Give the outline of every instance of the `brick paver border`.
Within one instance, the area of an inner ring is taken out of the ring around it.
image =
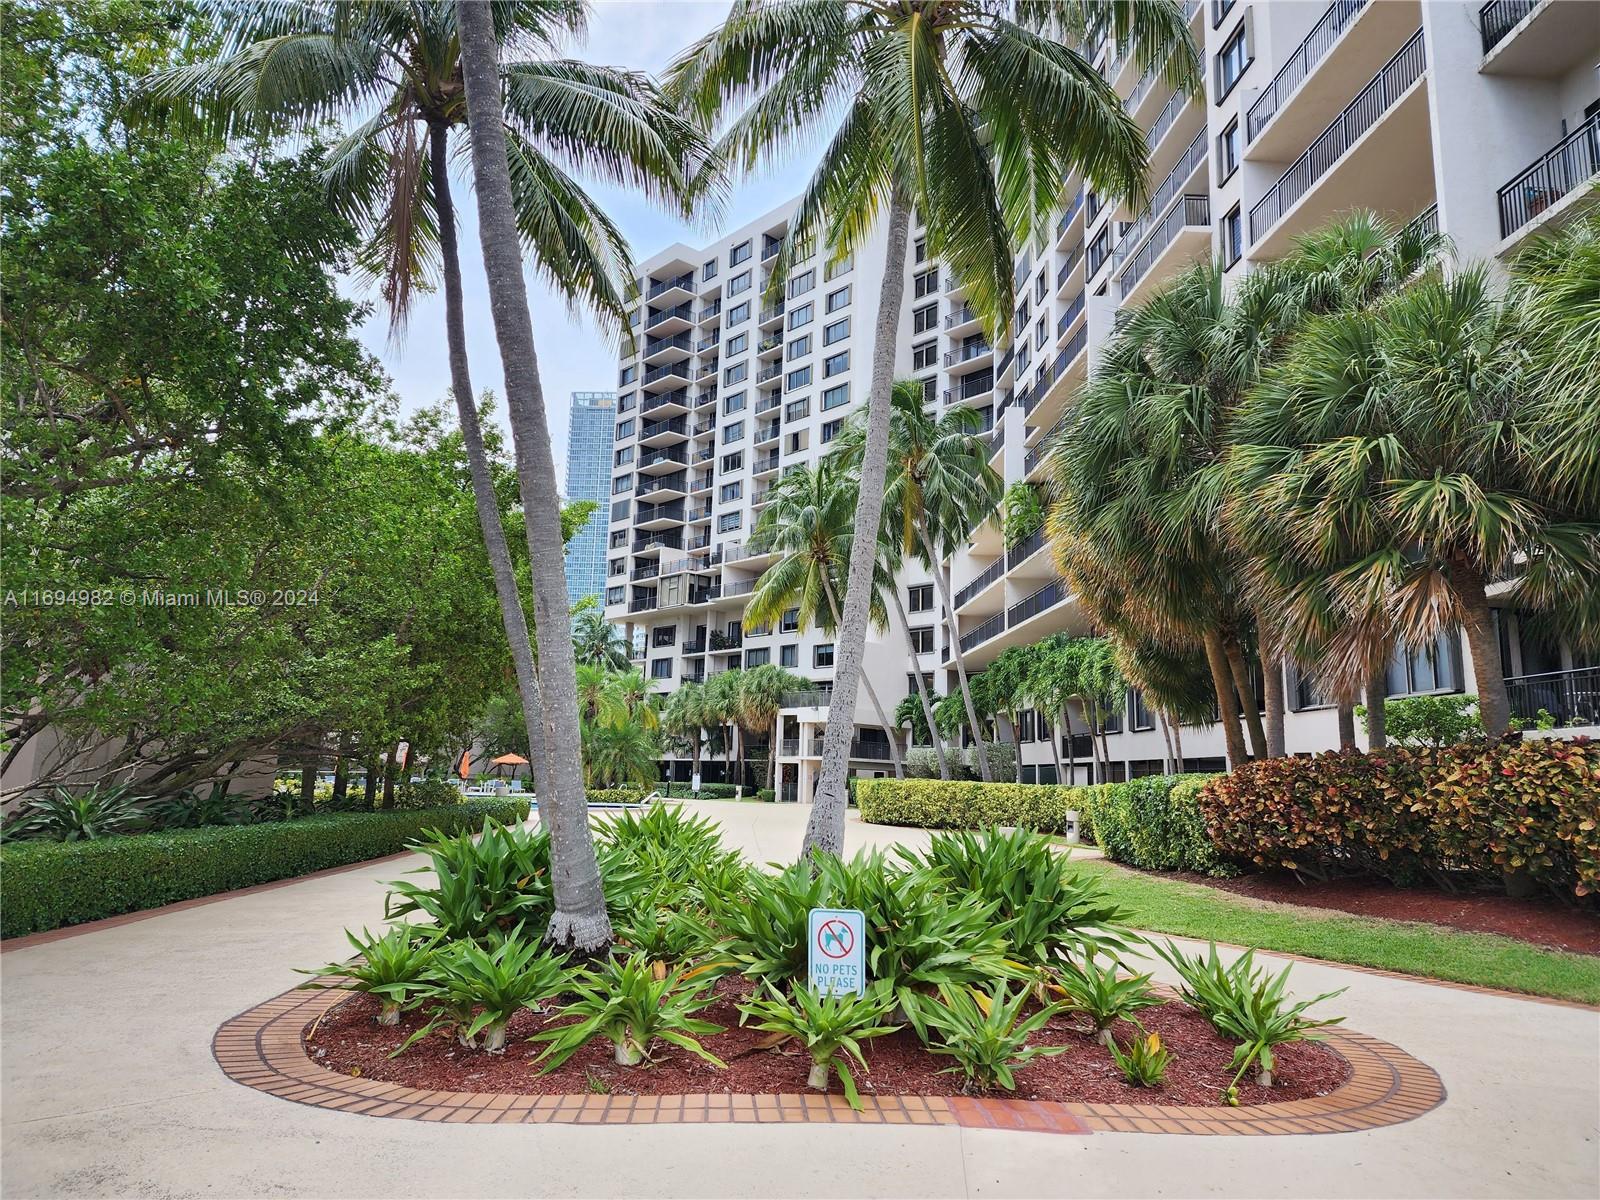
[[[1306,1100],[1236,1108],[1196,1108],[1156,1105],[1116,1105],[960,1097],[864,1096],[862,1110],[852,1110],[842,1097],[830,1094],[532,1095],[429,1091],[340,1074],[319,1066],[306,1054],[303,1038],[308,1027],[347,995],[342,989],[288,991],[225,1022],[213,1037],[213,1054],[224,1073],[238,1083],[297,1103],[370,1116],[459,1123],[569,1123],[573,1124],[787,1122],[949,1125],[1067,1134],[1121,1132],[1217,1135],[1322,1134],[1379,1128],[1414,1119],[1443,1103],[1446,1092],[1436,1072],[1392,1044],[1338,1027],[1328,1032],[1327,1043],[1352,1065],[1351,1079],[1329,1095]]]

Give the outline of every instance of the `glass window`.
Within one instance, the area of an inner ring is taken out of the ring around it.
[[[742,511],[732,511],[720,515],[718,519],[718,532],[727,532],[737,529],[742,525]]]
[[[1230,268],[1237,263],[1242,255],[1242,220],[1240,206],[1235,205],[1231,211],[1224,216],[1220,229],[1221,250],[1225,269]]]
[[[912,640],[919,654],[933,653],[934,647],[934,631],[932,626],[911,628],[910,632]]]
[[[742,481],[735,481],[730,483],[723,484],[720,489],[719,497],[722,502],[727,502],[739,499],[742,495]]]
[[[936,268],[916,275],[914,279],[914,295],[917,299],[936,294],[939,286],[939,271]]]
[[[913,259],[914,263],[919,264],[927,260],[927,255],[926,238],[918,238],[914,239],[913,248]]]
[[[625,413],[633,410],[637,402],[637,393],[627,393],[620,397],[618,403],[618,413]]]
[[[933,584],[916,585],[908,588],[908,611],[913,613],[933,610]]]
[[[1129,689],[1128,695],[1130,728],[1136,731],[1144,731],[1153,729],[1155,725],[1154,719],[1141,692],[1137,689]]]
[[[853,255],[846,255],[837,261],[827,264],[824,276],[825,280],[830,281],[850,271],[853,267]]]
[[[824,368],[823,372],[824,378],[836,375],[849,369],[850,361],[850,354],[848,350],[828,357],[824,361]]]
[[[1248,45],[1248,21],[1243,21],[1216,56],[1216,99],[1219,104],[1231,91],[1253,60]]]
[[[844,422],[842,418],[823,423],[820,430],[820,440],[823,445],[832,441],[842,429]]]
[[[614,530],[610,535],[610,548],[619,548],[625,545],[627,540],[627,530]]]
[[[613,495],[627,493],[632,488],[633,476],[630,474],[624,474],[613,479]]]
[[[822,344],[826,346],[834,344],[848,337],[850,333],[850,319],[846,317],[824,327]]]
[[[702,269],[702,281],[707,281],[716,277],[718,273],[718,264],[717,260],[713,259],[704,263]]]
[[[913,313],[913,334],[921,334],[937,329],[939,316],[937,302],[915,309]]]
[[[724,473],[736,471],[742,468],[743,462],[743,451],[723,455],[721,462],[721,468]]]
[[[789,310],[787,317],[787,328],[792,331],[810,323],[814,314],[814,307],[811,301]]]
[[[787,294],[790,299],[810,291],[815,287],[816,280],[814,268],[789,278]]]
[[[631,365],[620,371],[620,385],[625,386],[635,381],[638,376],[638,365]]]
[[[850,303],[851,295],[851,289],[849,285],[828,294],[825,304],[825,313],[831,314],[844,308]]]
[[[784,611],[780,619],[780,633],[789,633],[796,632],[799,626],[798,619],[799,611],[797,606]]]
[[[750,303],[746,301],[734,306],[728,310],[726,324],[730,327],[740,324],[750,317]]]
[[[790,362],[811,353],[811,335],[805,335],[789,342],[786,351],[786,357]]]
[[[623,558],[610,560],[608,574],[614,576],[625,574],[627,570],[627,560]]]
[[[732,278],[727,285],[727,295],[731,297],[747,291],[751,285],[751,274],[748,270]]]
[[[725,397],[723,401],[723,415],[730,415],[742,411],[746,406],[746,393],[741,391]]]
[[[913,346],[913,355],[912,364],[913,370],[921,370],[931,368],[937,365],[938,357],[938,343],[936,338]]]
[[[725,369],[723,380],[725,385],[733,385],[744,381],[748,376],[748,362],[741,362]]]
[[[1227,182],[1238,169],[1240,149],[1239,144],[1239,122],[1236,116],[1217,138],[1217,160],[1219,183]]]
[[[741,333],[727,340],[724,352],[730,357],[744,352],[748,345],[748,333]]]
[[[1389,665],[1387,682],[1390,695],[1397,695],[1460,690],[1461,682],[1458,639],[1452,631],[1442,633],[1429,644],[1414,649],[1403,643],[1397,645]]]
[[[843,405],[849,402],[849,388],[847,384],[838,384],[823,391],[821,399],[821,410],[826,411]]]
[[[769,664],[771,659],[770,648],[751,648],[745,652],[745,668],[750,668]]]
[[[744,422],[740,420],[724,426],[722,430],[722,441],[725,445],[742,439],[744,431]]]
[[[651,678],[656,679],[670,679],[672,674],[672,659],[668,657],[653,660],[651,666]]]
[[[625,598],[625,586],[615,586],[607,589],[606,594],[606,603],[609,605],[622,603]]]
[[[785,668],[798,668],[798,644],[786,644],[779,647],[779,665]]]
[[[615,452],[614,461],[614,466],[621,466],[633,462],[635,450],[631,446],[621,448]]]
[[[825,643],[814,646],[813,655],[813,667],[830,667],[834,665],[834,643]]]
[[[729,266],[736,266],[748,260],[752,253],[752,243],[749,239],[731,248],[729,255]]]
[[[789,372],[785,381],[785,391],[791,391],[810,384],[812,377],[812,369],[809,365]]]

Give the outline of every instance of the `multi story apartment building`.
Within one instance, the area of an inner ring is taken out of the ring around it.
[[[588,597],[600,601],[604,589],[612,443],[616,397],[614,392],[589,391],[572,393],[569,414],[565,499],[593,501],[597,507],[589,520],[569,543],[565,560],[570,605]]]
[[[1059,218],[1016,262],[1016,307],[1006,346],[990,347],[959,288],[930,262],[912,263],[896,373],[917,375],[937,405],[969,404],[984,414],[990,460],[1009,484],[1044,479],[1048,445],[1124,308],[1143,302],[1185,266],[1210,256],[1223,262],[1232,281],[1289,251],[1295,238],[1357,207],[1438,227],[1462,259],[1504,262],[1528,236],[1587,203],[1600,167],[1600,18],[1586,0],[1272,0],[1192,0],[1185,8],[1205,58],[1205,96],[1191,99],[1105,48],[1098,63],[1148,137],[1150,203],[1138,211],[1066,179]],[[757,252],[764,262],[785,226],[782,211],[701,252],[675,246],[646,264],[645,359],[624,364],[623,390],[650,413],[619,414],[608,607],[618,620],[655,622],[645,656],[663,684],[741,662],[737,650],[703,649],[702,638],[738,639],[737,602],[765,565],[737,548],[766,480],[794,455],[823,453],[829,423],[863,399],[873,314],[853,311],[851,388],[827,402],[828,379],[790,387],[791,368],[813,360],[789,347],[804,331],[764,312],[748,337],[758,348],[745,376],[728,338],[749,325],[717,324],[718,283]],[[992,522],[949,561],[959,636],[969,670],[1058,631],[1093,632],[1038,534],[1010,547]],[[1517,712],[1548,710],[1561,721],[1599,722],[1600,665],[1576,660],[1569,646],[1540,643],[1508,607],[1499,612],[1504,666]],[[1391,695],[1475,689],[1459,637],[1398,652],[1389,672]],[[1109,738],[1112,778],[1163,770],[1168,742],[1137,694],[1130,694]],[[1335,710],[1291,668],[1286,682],[1289,751],[1315,751],[1336,744]],[[869,647],[867,666],[888,709],[905,693],[910,667],[894,638]],[[1023,714],[1023,779],[1057,778],[1047,721]],[[952,686],[951,652],[929,597],[922,669],[933,673],[940,693]],[[1214,726],[1182,730],[1182,759],[1191,770],[1222,766],[1222,732]],[[1059,746],[1076,782],[1089,779],[1089,749],[1082,735]],[[860,276],[868,301],[883,254],[868,248],[843,283]],[[710,566],[668,592],[665,566],[682,558]],[[798,735],[827,714],[796,705],[784,720]],[[813,282],[797,294],[791,281],[790,308],[841,284]],[[804,638],[788,659],[802,670],[819,668]],[[792,793],[807,796],[813,773],[798,757]],[[928,589],[919,578],[901,580],[916,610]],[[648,470],[653,491],[623,499]],[[771,644],[746,632],[745,652]],[[662,473],[680,482],[660,491]]]

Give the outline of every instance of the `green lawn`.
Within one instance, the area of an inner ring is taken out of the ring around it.
[[[1500,936],[1456,931],[1426,924],[1390,921],[1254,900],[1200,885],[1135,872],[1105,860],[1085,860],[1077,864],[1081,870],[1100,876],[1113,896],[1132,912],[1130,923],[1140,929],[1294,953],[1334,962],[1376,967],[1410,974],[1600,1005],[1600,958],[1545,949]]]

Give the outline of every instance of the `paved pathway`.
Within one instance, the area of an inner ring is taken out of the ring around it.
[[[1409,1124],[1359,1134],[1261,1139],[1099,1134],[1069,1137],[957,1128],[815,1126],[456,1126],[374,1119],[302,1107],[232,1084],[210,1058],[209,1036],[221,1021],[299,981],[291,970],[345,955],[342,927],[381,922],[383,881],[414,865],[401,859],[9,952],[0,959],[0,1122],[0,1193],[7,1197],[796,1196],[1059,1196],[1600,1197],[1600,1014],[1306,964],[1294,968],[1297,991],[1349,988],[1339,1002],[1352,1027],[1397,1043],[1438,1069],[1450,1094],[1443,1107]],[[707,802],[695,807],[721,820],[729,840],[758,861],[787,859],[799,844],[805,807]],[[925,834],[852,824],[848,845],[922,844]]]

